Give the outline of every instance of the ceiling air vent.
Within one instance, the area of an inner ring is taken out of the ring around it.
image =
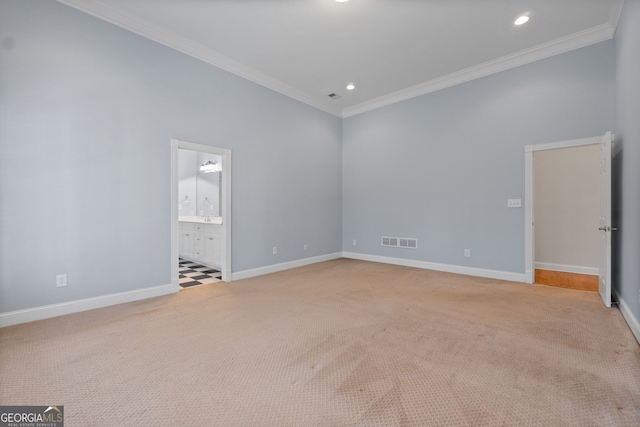
[[[337,99],[341,98],[341,96],[336,94],[337,93],[332,93],[328,95],[329,97],[333,99]]]

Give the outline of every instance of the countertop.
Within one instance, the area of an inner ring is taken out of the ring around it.
[[[204,217],[200,216],[179,216],[179,221],[182,222],[188,222],[195,223],[208,224],[221,225],[222,223],[222,217],[218,216],[213,216],[207,217],[211,220],[210,221],[206,221]]]

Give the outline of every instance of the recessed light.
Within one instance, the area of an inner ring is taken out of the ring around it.
[[[335,1],[340,3],[349,1],[347,0],[335,0]]]
[[[515,26],[516,25],[521,25],[525,23],[529,20],[529,17],[525,15],[523,15],[519,17],[514,21]]]
[[[347,83],[346,89],[349,90],[353,90],[355,89],[355,85],[353,83],[349,83],[348,85]]]

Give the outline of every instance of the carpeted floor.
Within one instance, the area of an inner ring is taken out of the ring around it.
[[[64,405],[66,426],[215,426],[640,426],[640,348],[618,310],[604,308],[596,293],[506,282],[345,259],[341,259],[245,280],[199,286],[188,292],[0,329],[0,405]]]

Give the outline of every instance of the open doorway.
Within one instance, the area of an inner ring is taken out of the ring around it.
[[[533,161],[535,237],[534,268],[535,283],[566,288],[598,292],[599,238],[598,226],[599,206],[599,145],[587,145],[573,147],[539,151],[535,152]]]
[[[605,136],[526,146],[525,151],[525,272],[528,283],[557,284],[569,288],[598,291],[607,307],[611,305],[611,156],[612,134],[608,131]]]
[[[221,280],[225,282],[231,281],[231,150],[171,139],[171,239],[172,249],[171,257],[172,285],[178,290],[187,283],[180,275],[187,265],[192,266],[194,271],[189,273],[189,277],[208,276],[212,279],[200,279],[202,283]],[[190,285],[199,281],[195,279],[189,281]]]

